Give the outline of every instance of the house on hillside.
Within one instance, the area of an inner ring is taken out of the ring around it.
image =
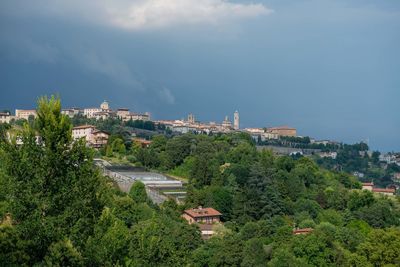
[[[311,233],[314,230],[311,228],[305,228],[299,229],[301,228],[297,228],[293,230],[293,235],[302,235]]]
[[[372,192],[377,193],[383,194],[384,195],[393,196],[395,194],[396,190],[397,189],[391,188],[374,188],[373,187]]]
[[[374,187],[374,183],[372,182],[365,182],[367,183],[362,183],[362,190],[365,190],[372,191]]]
[[[89,146],[96,148],[100,148],[106,145],[108,141],[109,135],[110,134],[104,131],[97,130],[95,126],[91,125],[81,125],[83,126],[78,126],[73,128],[72,132],[72,136],[74,140],[81,139],[79,138],[84,138]]]
[[[368,182],[366,183],[362,183],[362,190],[366,190],[370,191],[374,193],[380,193],[386,195],[394,195],[396,191],[396,189],[394,188],[378,188],[374,187],[374,183],[372,182]]]
[[[196,223],[199,227],[201,231],[203,239],[207,239],[211,237],[214,233],[213,228],[214,225],[221,223],[220,219],[222,215],[220,212],[212,208],[203,208],[200,206],[201,207],[185,210],[182,216],[183,218],[187,220],[189,224],[191,224]]]

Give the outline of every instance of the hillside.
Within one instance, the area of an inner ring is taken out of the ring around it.
[[[40,98],[38,105],[38,119],[20,130],[23,143],[19,145],[5,137],[6,127],[1,127],[0,166],[0,215],[2,219],[0,226],[0,263],[5,266],[203,266],[393,266],[400,265],[400,217],[399,200],[361,190],[361,184],[354,176],[341,172],[322,169],[312,159],[304,157],[296,160],[287,156],[276,157],[268,150],[258,151],[248,134],[237,134],[208,136],[191,134],[172,137],[162,135],[154,136],[149,147],[127,146],[113,138],[104,151],[95,152],[82,141],[73,141],[71,135],[72,124],[68,118],[60,114],[61,103],[59,99]],[[93,154],[107,153],[109,157],[128,158],[130,162],[147,168],[188,178],[186,203],[180,206],[170,200],[158,207],[147,198],[144,185],[139,182],[134,183],[129,193],[120,192],[108,177],[104,177],[93,163]],[[202,240],[198,226],[186,222],[181,216],[183,210],[199,206],[212,207],[221,212],[223,224],[209,240]],[[293,231],[299,228],[310,229],[308,233],[295,235]],[[42,137],[39,142],[35,137],[36,133]]]

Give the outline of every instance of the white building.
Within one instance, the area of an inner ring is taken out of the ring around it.
[[[365,182],[367,183],[362,183],[362,190],[365,190],[372,191],[374,187],[374,183],[372,182]]]
[[[127,108],[119,108],[118,110],[117,108],[117,113],[116,113],[118,118],[124,121],[129,120],[127,119],[130,113],[129,109]]]
[[[75,113],[73,109],[62,109],[61,112],[61,114],[65,115],[71,118],[75,116]]]
[[[104,100],[104,101],[100,106],[100,108],[104,111],[109,111],[110,109],[110,107],[108,101]]]
[[[127,118],[127,120],[139,120],[146,121],[150,120],[150,113],[147,112],[143,114],[135,113],[130,113]]]
[[[63,109],[62,108],[61,113],[70,117],[71,118],[75,116],[83,113],[83,110],[79,108],[78,108],[74,107],[76,108],[71,108]]]
[[[84,125],[82,126],[78,126],[73,128],[72,132],[72,136],[76,141],[76,139],[85,138],[85,139],[87,142],[89,141],[92,134],[96,129],[95,126],[91,125]]]
[[[37,114],[36,110],[26,110],[16,109],[15,114],[16,119],[23,119],[28,120],[31,116],[35,118],[36,118]]]
[[[85,108],[83,114],[85,116],[88,118],[94,118],[96,113],[102,112],[102,109],[100,108]]]
[[[83,138],[86,140],[87,144],[93,147],[98,148],[103,146],[106,145],[109,137],[109,134],[103,131],[100,131],[95,128],[95,126],[91,125],[85,125],[81,126],[78,126],[73,128],[72,132],[72,136],[74,140],[81,139],[79,138]]]
[[[9,123],[11,118],[10,113],[8,112],[0,112],[0,123]]]
[[[230,121],[228,116],[225,116],[225,118],[223,122],[222,123],[222,127],[225,128],[232,128],[232,124],[231,121]]]
[[[236,111],[234,113],[234,128],[235,130],[239,130],[240,129],[239,118],[239,113],[240,112]]]
[[[337,157],[337,152],[320,152],[319,155],[321,158],[329,158],[336,159]]]
[[[396,163],[396,156],[392,154],[388,153],[387,154],[383,154],[379,155],[379,160],[382,162],[386,162],[388,164]]]

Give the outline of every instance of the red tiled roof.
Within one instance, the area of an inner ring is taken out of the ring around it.
[[[138,143],[145,144],[151,144],[152,142],[153,141],[142,139],[140,139],[134,138],[133,141]]]
[[[301,229],[295,229],[293,230],[293,234],[307,234],[313,231],[313,229],[311,228],[305,228]]]
[[[212,216],[221,216],[222,214],[218,211],[212,208],[197,208],[195,209],[190,209],[183,211],[187,214],[193,218],[207,217]]]
[[[388,193],[395,193],[396,190],[391,188],[373,188],[372,190],[373,192]]]

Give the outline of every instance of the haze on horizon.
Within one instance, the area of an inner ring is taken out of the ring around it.
[[[296,127],[300,135],[351,143],[369,139],[371,148],[386,151],[400,151],[400,118],[399,114],[400,92],[400,2],[396,0],[287,0],[226,1],[222,0],[100,0],[96,1],[4,0],[0,2],[0,109],[33,108],[38,95],[59,93],[64,106],[97,106],[106,98],[113,107],[126,107],[138,111],[149,111],[157,119],[181,118],[192,112],[201,121],[222,121],[226,114],[232,118],[234,110],[240,110],[241,127],[259,127],[285,125]]]

